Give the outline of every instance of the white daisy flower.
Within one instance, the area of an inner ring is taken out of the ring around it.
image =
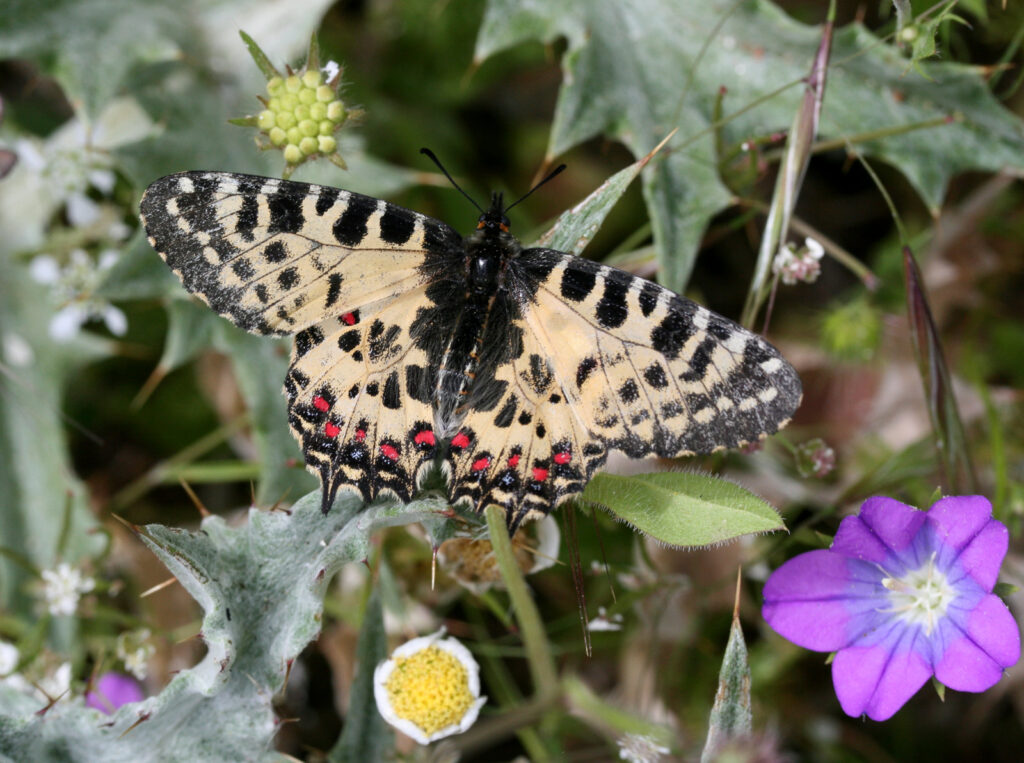
[[[378,665],[374,674],[374,694],[379,712],[389,724],[423,745],[448,736],[464,732],[472,726],[487,698],[480,696],[479,666],[468,650],[454,638],[444,638],[445,632],[443,628],[433,634],[408,641],[393,652],[390,658]]]

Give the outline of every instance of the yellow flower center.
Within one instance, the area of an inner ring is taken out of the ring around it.
[[[396,658],[394,668],[385,685],[393,711],[397,716],[414,723],[429,736],[450,725],[459,723],[474,702],[474,698],[469,689],[467,671],[457,658],[436,646],[430,646],[410,656]]]

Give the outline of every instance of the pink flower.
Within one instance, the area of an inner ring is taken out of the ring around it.
[[[992,518],[992,505],[982,496],[950,496],[938,501],[926,513],[887,497],[872,497],[863,504],[860,515],[844,518],[830,549],[811,551],[790,560],[773,573],[765,585],[763,615],[771,627],[790,641],[812,650],[837,653],[832,663],[833,682],[840,704],[847,715],[886,720],[899,710],[933,674],[940,683],[958,691],[979,692],[989,689],[1020,656],[1020,633],[1014,618],[1000,598],[991,593],[1008,546],[1007,527]]]
[[[109,715],[123,705],[144,700],[144,695],[138,682],[130,676],[115,672],[109,672],[102,675],[98,680],[92,690],[86,693],[86,705],[100,710]]]

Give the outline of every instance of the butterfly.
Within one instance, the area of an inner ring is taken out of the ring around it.
[[[774,347],[746,329],[648,280],[559,250],[523,247],[511,233],[502,195],[498,193],[465,239],[445,223],[376,198],[336,188],[233,173],[194,171],[166,176],[149,185],[140,203],[141,216],[151,244],[190,291],[236,325],[256,334],[295,335],[290,365],[284,383],[290,426],[303,451],[307,468],[320,477],[325,514],[341,487],[357,491],[368,501],[388,492],[407,502],[433,466],[446,475],[450,502],[466,502],[478,512],[491,503],[504,508],[509,531],[579,494],[613,449],[633,458],[707,453],[756,441],[786,425],[801,400],[800,378]]]

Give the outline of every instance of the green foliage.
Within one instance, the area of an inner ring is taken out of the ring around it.
[[[629,477],[599,473],[588,483],[582,499],[608,508],[618,518],[661,542],[680,547],[699,547],[721,542],[744,534],[761,533],[784,529],[781,519],[769,504],[738,485],[703,474],[680,472],[660,472]]]

